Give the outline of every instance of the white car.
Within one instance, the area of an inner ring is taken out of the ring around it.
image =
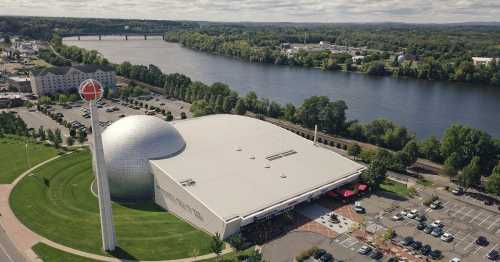
[[[461,259],[459,258],[455,257],[448,262],[461,262]]]
[[[402,210],[399,214],[402,216],[407,216],[408,212],[407,210]]]
[[[445,234],[441,235],[440,239],[445,242],[451,242],[454,238],[454,236],[452,234],[448,233],[443,233]]]
[[[399,214],[395,214],[392,218],[392,220],[397,221],[403,220],[404,216],[400,213]]]
[[[432,221],[434,222],[429,225],[432,227],[442,227],[444,226],[440,220],[434,220],[436,221]]]
[[[409,218],[413,219],[417,217],[418,214],[418,210],[414,209],[412,210],[409,212],[408,212],[406,216]]]

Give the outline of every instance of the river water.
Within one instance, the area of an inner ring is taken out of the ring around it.
[[[115,37],[105,37],[100,41],[95,37],[78,40],[69,38],[64,40],[66,44],[97,50],[114,63],[129,61],[134,64],[157,65],[166,73],[182,73],[194,79],[210,84],[216,82],[226,83],[241,95],[253,90],[261,97],[265,97],[283,103],[291,102],[297,105],[301,104],[304,99],[313,95],[323,95],[335,100],[340,99],[345,100],[349,107],[347,114],[350,119],[357,119],[364,123],[379,118],[386,118],[406,127],[417,134],[420,139],[433,135],[440,137],[445,129],[454,123],[460,123],[485,130],[495,137],[500,137],[500,88],[469,85],[455,83],[384,77],[374,77],[357,73],[335,72],[325,72],[315,69],[270,65],[246,62],[235,59],[208,54],[191,50],[174,43],[168,43],[158,39],[138,39],[120,40]]]

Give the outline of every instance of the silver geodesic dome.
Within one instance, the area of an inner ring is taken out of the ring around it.
[[[183,150],[185,146],[185,141],[179,133],[173,126],[161,119],[154,116],[136,115],[123,118],[110,125],[102,134],[103,148],[107,174],[109,179],[109,183],[111,196],[114,200],[136,200],[152,198],[154,191],[154,184],[148,160],[164,158],[177,154]]]

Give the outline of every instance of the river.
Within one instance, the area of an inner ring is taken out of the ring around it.
[[[165,42],[160,39],[139,39],[119,40],[114,37],[104,37],[100,42],[95,37],[78,40],[69,38],[65,40],[65,44],[78,46],[84,48],[97,50],[114,63],[129,61],[134,64],[157,65],[166,73],[182,73],[205,83],[223,82],[239,93],[244,94],[253,89],[260,97],[264,97],[283,103],[291,102],[299,106],[305,98],[315,95],[328,96],[332,100],[343,99],[348,105],[348,118],[366,122],[379,118],[386,118],[406,127],[417,134],[420,139],[434,135],[440,137],[445,129],[454,123],[460,123],[485,130],[495,137],[500,137],[500,88],[477,86],[446,82],[405,79],[398,79],[390,77],[374,77],[357,73],[335,72],[325,72],[315,69],[270,65],[246,62],[235,59],[198,52],[185,48],[178,44]]]

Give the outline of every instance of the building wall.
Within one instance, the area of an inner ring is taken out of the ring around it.
[[[178,183],[156,166],[151,163],[151,171],[154,177],[154,186],[155,190],[154,197],[155,203],[167,210],[186,220],[190,223],[212,234],[218,233],[223,237],[228,237],[225,233],[225,224],[223,220],[215,215],[215,214],[191,195]]]
[[[85,73],[75,69],[71,69],[64,75],[59,75],[48,73],[46,75],[38,76],[31,75],[31,84],[32,90],[34,94],[39,96],[44,95],[55,93],[57,91],[63,91],[79,87],[80,83],[87,79],[91,78],[97,80],[106,87],[110,88],[114,88],[116,85],[116,73],[113,71],[103,71],[99,70],[95,72],[91,73]]]

